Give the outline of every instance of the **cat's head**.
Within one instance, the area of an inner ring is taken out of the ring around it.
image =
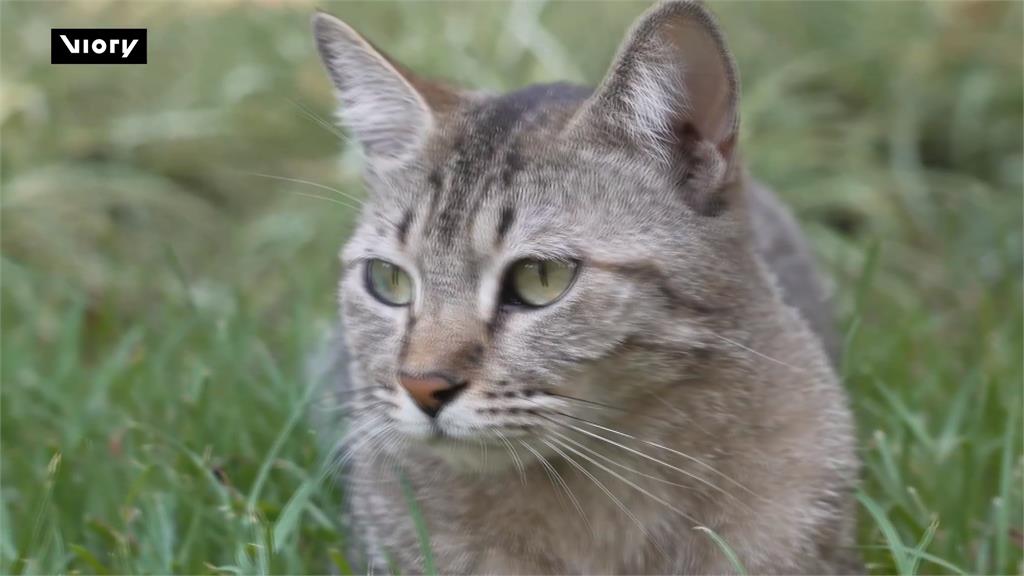
[[[709,344],[705,330],[741,301],[746,274],[745,228],[736,191],[741,172],[737,156],[738,82],[735,65],[711,16],[699,3],[673,2],[654,6],[633,27],[603,82],[595,91],[564,85],[536,86],[501,96],[459,89],[419,77],[387,57],[346,24],[324,13],[313,18],[317,44],[340,101],[340,121],[365,150],[368,197],[357,230],[343,251],[344,273],[340,291],[346,335],[357,385],[350,398],[365,436],[390,446],[415,445],[453,459],[479,454],[478,442],[515,446],[522,458],[555,445],[566,417],[608,423],[667,386],[678,386],[702,362]]]

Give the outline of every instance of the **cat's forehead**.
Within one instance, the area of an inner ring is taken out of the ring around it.
[[[432,196],[431,200],[457,212],[463,208],[463,202],[503,195],[514,195],[558,159],[556,143],[562,128],[589,93],[588,89],[565,84],[534,86],[502,95],[475,99],[453,114],[439,120],[438,137],[434,138],[425,153],[425,164],[429,171],[427,180]]]
[[[492,220],[494,235],[504,235],[521,222],[518,217],[527,211],[538,217],[561,203],[557,190],[560,181],[573,167],[557,142],[559,132],[588,93],[588,89],[559,84],[532,87],[500,96],[478,98],[440,122],[436,136],[430,141],[416,165],[401,178],[402,193],[393,198],[402,220],[408,222],[408,233],[422,241],[437,242],[443,245],[455,243],[458,237],[483,232],[474,228],[478,220]]]
[[[670,212],[662,201],[666,195],[654,193],[659,184],[649,178],[649,172],[617,150],[566,135],[567,126],[589,94],[589,89],[563,84],[535,86],[508,94],[476,98],[454,113],[440,119],[434,134],[415,160],[391,174],[376,192],[381,216],[375,241],[385,240],[424,267],[436,266],[451,276],[464,268],[469,276],[489,262],[501,261],[503,257],[576,256],[600,242],[612,242],[626,231],[634,241],[639,222],[655,222]]]

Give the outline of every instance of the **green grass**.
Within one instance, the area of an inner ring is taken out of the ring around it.
[[[348,573],[337,493],[321,479],[318,440],[304,416],[310,389],[301,377],[306,354],[333,317],[337,250],[352,225],[352,210],[295,193],[326,194],[314,187],[251,175],[255,173],[308,180],[360,194],[357,157],[315,118],[328,118],[332,98],[307,35],[312,4],[3,3],[0,30],[0,189],[2,299],[0,573],[322,572],[332,565]],[[742,3],[715,4],[735,50],[744,80],[744,150],[754,172],[778,189],[799,215],[834,282],[846,341],[842,373],[858,415],[864,465],[860,541],[867,562],[876,573],[1019,573],[1022,569],[1022,168],[1021,4],[1015,3]],[[625,26],[645,5],[616,2],[592,4],[325,4],[412,67],[475,87],[504,88],[559,78],[597,82]],[[50,26],[148,26],[149,65],[134,67],[54,67],[47,62]]]

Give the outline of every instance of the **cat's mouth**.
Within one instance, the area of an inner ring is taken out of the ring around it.
[[[441,425],[439,425],[436,421],[432,421],[429,430],[423,439],[423,441],[430,445],[440,445],[458,440],[451,432],[446,431]]]
[[[495,446],[503,446],[506,440],[517,440],[530,437],[529,428],[523,425],[503,426],[463,426],[432,421],[426,429],[415,434],[418,440],[432,446],[443,446],[455,444],[465,444]]]
[[[494,473],[522,467],[524,463],[531,460],[530,453],[523,449],[518,439],[505,436],[505,442],[499,440],[497,436],[482,434],[469,441],[464,437],[457,436],[440,429],[436,434],[432,434],[420,440],[429,450],[434,455],[455,470]]]

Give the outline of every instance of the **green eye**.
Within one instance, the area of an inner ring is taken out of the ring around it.
[[[507,304],[540,307],[553,303],[567,291],[575,278],[578,266],[576,262],[525,259],[516,262],[509,268],[503,293],[503,303]]]
[[[396,306],[403,306],[408,305],[412,298],[413,292],[411,280],[407,273],[397,266],[384,260],[372,259],[367,262],[366,269],[366,282],[369,292],[376,298],[387,305]]]

